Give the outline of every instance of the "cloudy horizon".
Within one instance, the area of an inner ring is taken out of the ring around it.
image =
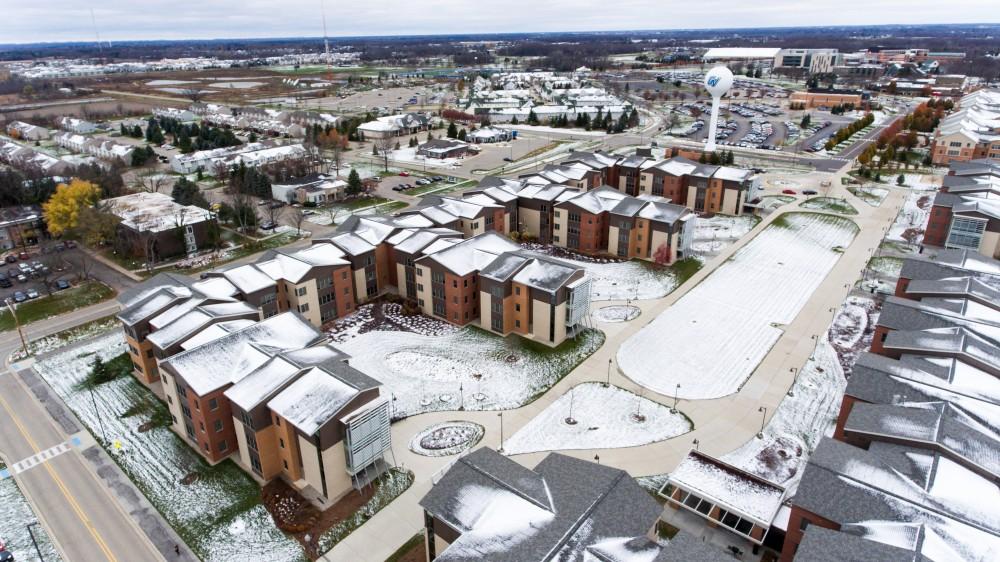
[[[665,2],[651,3],[647,0],[620,0],[612,6],[592,0],[551,0],[544,3],[510,0],[499,5],[477,5],[470,10],[468,0],[384,0],[377,5],[367,3],[354,5],[328,0],[324,3],[329,37],[556,32],[598,32],[605,31],[796,27],[851,25],[977,24],[1000,22],[1000,3],[990,0],[953,0],[945,13],[949,21],[938,21],[942,14],[940,2],[923,0],[775,0],[753,5],[733,0],[704,0],[694,3]],[[105,1],[101,3],[88,3],[77,0],[51,0],[43,3],[24,0],[5,0],[5,17],[9,24],[0,43],[23,43],[93,41],[96,35],[91,19],[91,6],[102,41],[232,39],[323,36],[321,0],[287,0],[281,3],[259,0],[216,0],[196,3],[186,0]]]

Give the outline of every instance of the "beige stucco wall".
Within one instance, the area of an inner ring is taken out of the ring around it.
[[[518,227],[524,232],[536,236],[540,235],[540,211],[524,208],[523,207],[519,209],[519,219],[521,223]]]
[[[723,189],[723,198],[721,210],[721,214],[739,215],[742,207],[741,200],[741,194],[738,190],[730,189]]]
[[[424,314],[428,316],[433,316],[433,307],[431,287],[431,274],[428,268],[416,265],[416,272],[417,294],[418,304],[421,300],[423,303],[421,309]]]
[[[181,411],[179,399],[176,392],[176,386],[173,376],[165,372],[161,372],[161,382],[165,397],[170,397],[167,401],[169,411],[172,415],[175,422],[172,422],[172,428],[180,435],[185,435],[183,423],[183,415]]]
[[[308,441],[300,435],[296,434],[297,439],[303,466],[303,479],[317,491],[322,491],[322,480],[320,471],[319,456],[317,449]]]
[[[566,247],[568,228],[568,218],[569,212],[565,209],[555,209],[553,219],[553,245],[561,247]]]
[[[355,300],[359,304],[367,300],[365,275],[364,268],[363,268],[353,271],[355,294]]]
[[[396,263],[396,268],[397,290],[399,295],[408,298],[412,298],[415,296],[406,294],[406,289],[405,266],[400,263]]]
[[[308,304],[308,310],[305,312],[300,312],[307,320],[315,326],[320,326],[322,323],[320,313],[320,308],[318,298],[317,285],[315,279],[309,279],[299,284],[287,283],[286,292],[286,297],[291,305],[291,309],[298,311],[298,307],[304,304]],[[303,296],[299,296],[295,293],[301,288],[305,288],[306,292]]]
[[[245,434],[245,429],[240,419],[233,416],[233,423],[238,445],[238,456],[233,458],[247,473],[253,473],[249,455],[247,440]]]
[[[650,254],[648,257],[649,260],[654,261],[660,247],[665,244],[670,244],[670,237],[668,233],[659,231],[653,230],[651,236],[651,243]],[[671,247],[671,261],[672,261],[675,248]]]
[[[492,296],[487,291],[480,291],[480,327],[488,331],[492,331],[491,318],[492,320]]]
[[[608,241],[608,254],[617,255],[618,250],[618,246],[619,228],[616,226],[609,226]]]
[[[1000,233],[987,231],[983,233],[979,249],[981,254],[991,258],[998,258],[1000,255]]]
[[[544,342],[548,342],[549,323],[550,315],[550,304],[536,300],[531,300],[532,312],[532,333],[535,339]]]
[[[639,180],[639,193],[647,193],[651,192],[653,174],[649,173],[640,173]]]
[[[327,487],[327,498],[334,501],[353,489],[351,478],[346,469],[346,456],[343,442],[334,445],[322,452]]]
[[[567,307],[566,302],[558,305],[554,308],[555,322],[555,340],[552,341],[553,345],[560,343],[566,338],[566,329]]]

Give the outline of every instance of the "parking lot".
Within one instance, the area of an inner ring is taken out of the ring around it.
[[[0,274],[4,275],[0,282],[0,303],[6,302],[7,298],[13,298],[18,291],[27,297],[30,293],[43,297],[47,295],[46,282],[56,291],[58,282],[63,281],[70,285],[75,283],[81,258],[85,259],[90,277],[98,280],[120,291],[134,285],[134,281],[101,263],[84,255],[82,250],[70,248],[60,251],[54,249],[47,253],[42,253],[35,247],[27,249],[28,260],[17,259],[12,263],[7,261],[7,255],[17,257],[20,252],[16,250],[0,254]],[[47,274],[43,268],[48,268]]]

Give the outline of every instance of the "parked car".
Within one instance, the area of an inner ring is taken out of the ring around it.
[[[12,287],[12,283],[8,277],[5,276],[7,275],[0,274],[0,287],[5,288],[7,288]]]
[[[28,253],[24,252],[20,252],[18,255],[18,259],[24,261],[30,259],[30,255]]]
[[[421,186],[429,185],[431,182],[425,179],[418,179],[420,180],[416,180],[415,184]]]
[[[266,221],[262,223],[261,223],[259,227],[262,230],[272,230],[276,228],[276,224],[274,222],[270,221]]]
[[[64,251],[66,249],[66,245],[64,242],[60,242],[56,244],[53,247],[55,251],[60,252]]]
[[[791,189],[786,189],[782,190],[783,195],[784,194],[791,195],[796,195],[796,191]]]
[[[30,289],[27,291],[27,295],[28,299],[34,299],[39,298],[40,295],[36,289]]]
[[[77,247],[77,243],[76,242],[72,240],[68,240],[67,242],[66,240],[66,247],[70,249],[73,249]]]
[[[16,291],[13,296],[15,302],[20,303],[25,301],[28,299],[27,295],[23,292],[20,291]]]
[[[24,274],[19,274],[17,277],[18,282],[23,284],[24,283],[28,282],[28,277]]]
[[[409,177],[410,175],[408,172],[404,171],[403,171],[399,173],[399,176],[404,177]]]
[[[513,162],[514,160],[512,158],[508,157],[504,157],[503,160],[503,161],[508,162]]]
[[[393,191],[400,192],[404,190],[403,186],[402,185],[398,185],[391,188]]]
[[[5,257],[5,262],[8,263],[14,263],[17,261],[17,257],[12,254],[10,254]]]
[[[15,562],[14,554],[8,550],[0,551],[0,562]]]
[[[818,192],[815,190],[810,189],[806,189],[801,192],[805,195],[811,196],[812,195],[816,195]]]
[[[56,281],[55,286],[56,290],[64,290],[70,288],[70,283],[65,280],[61,279]]]
[[[17,277],[21,273],[19,269],[15,267],[10,267],[12,268],[9,268],[7,273],[10,278],[12,279]]]

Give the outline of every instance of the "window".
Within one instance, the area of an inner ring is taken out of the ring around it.
[[[443,272],[432,272],[432,282],[434,283],[438,283],[443,284],[445,280]]]
[[[418,283],[416,286],[417,286],[417,290],[421,292],[425,290],[424,289],[423,285]]]
[[[317,286],[319,289],[323,289],[331,287],[333,285],[333,281],[332,277],[324,277],[317,280]]]
[[[555,231],[556,231],[560,230],[560,226],[562,226],[558,223],[555,223],[553,227]]]
[[[215,398],[213,398],[209,400],[209,407],[210,411],[214,411],[218,409],[218,400]]]
[[[332,293],[329,293],[322,295],[319,300],[319,302],[321,305],[329,303],[333,301],[334,300],[334,296]]]
[[[809,520],[805,518],[801,518],[800,520],[799,529],[801,531],[805,531],[811,522]]]
[[[494,218],[490,216],[489,216],[485,218],[485,224],[486,226],[490,226],[494,224]]]
[[[277,298],[277,292],[273,293],[270,293],[263,296],[261,300],[262,305],[270,304],[275,302]]]
[[[281,420],[279,416],[275,415],[274,417],[274,421],[275,425],[280,427],[281,425]]]
[[[342,280],[347,280],[348,278],[348,273],[346,270],[342,272]]]
[[[468,287],[468,279],[463,279],[463,287]]]
[[[223,423],[221,420],[216,420],[214,423],[214,429],[216,433],[218,433],[222,432],[224,428]]]
[[[521,294],[521,290],[520,287],[515,287],[515,293],[516,295],[520,295]]]
[[[153,350],[152,349],[148,349],[150,350],[147,350],[146,355],[147,358],[153,358],[154,354]]]
[[[453,288],[457,288],[458,287],[457,280],[453,280]]]
[[[472,229],[475,230],[479,228],[479,222],[477,221],[472,223]]]
[[[424,305],[424,300],[422,299],[418,299],[418,305],[421,307],[425,306]]]
[[[280,448],[284,449],[285,448],[285,444],[283,438],[279,438],[279,444]]]
[[[296,297],[297,296],[301,296],[299,297],[306,295],[307,291],[307,287],[300,287],[295,290]]]
[[[416,275],[422,277],[423,275],[423,269],[421,268],[416,268]]]
[[[226,440],[222,440],[219,444],[218,446],[218,450],[220,453],[228,450],[228,444]]]
[[[282,460],[284,469],[286,470],[288,469],[288,465],[287,460],[283,460],[285,459]]]
[[[521,308],[521,305],[518,303],[516,303],[515,306],[515,310],[516,312],[520,312]]]
[[[202,433],[204,433],[207,431],[203,422],[199,422],[199,428]]]
[[[309,304],[308,303],[304,303],[304,304],[298,306],[298,310],[301,314],[302,313],[308,312],[309,308]]]

